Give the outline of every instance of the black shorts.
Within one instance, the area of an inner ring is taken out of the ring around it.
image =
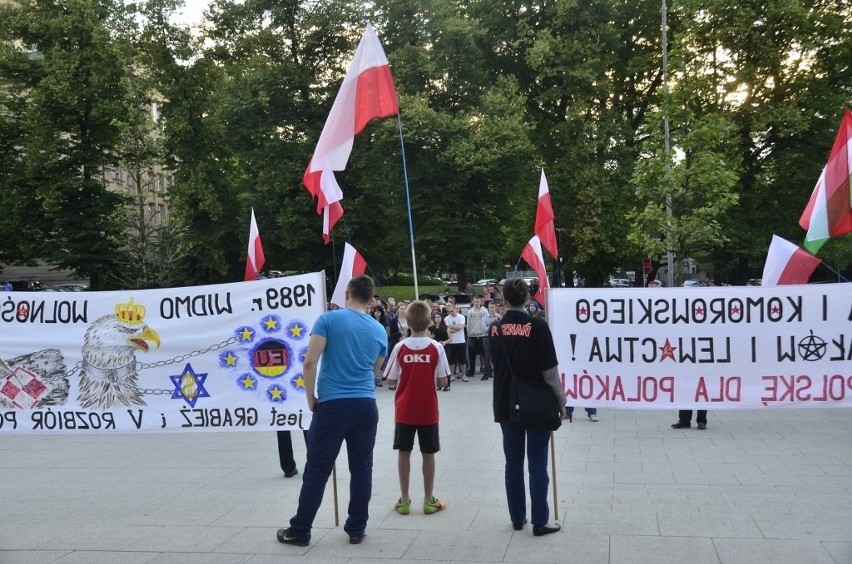
[[[445,349],[448,363],[452,368],[452,364],[467,365],[466,344],[462,343],[456,344],[446,344]]]
[[[411,425],[400,423],[396,423],[394,436],[393,449],[409,452],[413,450],[415,432],[417,434],[421,453],[428,454],[432,454],[437,453],[440,449],[438,424],[430,425]]]

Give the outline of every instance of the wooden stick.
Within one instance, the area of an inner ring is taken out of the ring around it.
[[[557,519],[559,518],[558,501],[556,470],[555,433],[551,432],[550,442],[551,444],[551,463],[553,479],[552,480],[553,501],[554,511],[554,515]]]
[[[336,465],[336,461],[334,462],[332,471],[333,491],[334,518],[335,527],[339,526],[339,518],[338,497],[337,484]]]

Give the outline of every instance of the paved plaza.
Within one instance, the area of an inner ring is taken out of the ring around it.
[[[276,529],[286,525],[296,506],[301,476],[286,480],[278,468],[275,432],[40,436],[0,435],[0,564],[268,563],[497,562],[507,563],[658,564],[847,564],[852,563],[852,410],[828,409],[745,411],[710,411],[707,431],[670,429],[677,412],[601,410],[599,423],[590,422],[581,408],[555,435],[558,519],[564,527],[562,532],[536,539],[529,528],[513,532],[505,505],[499,427],[491,421],[491,385],[476,378],[467,383],[455,381],[451,392],[440,393],[442,450],[437,456],[436,494],[450,504],[444,512],[424,516],[417,501],[423,495],[419,453],[412,456],[412,514],[403,517],[392,510],[398,494],[396,454],[391,448],[393,424],[392,392],[378,389],[381,418],[376,449],[371,518],[363,545],[350,545],[342,527],[348,499],[348,475],[344,453],[337,462],[340,527],[336,527],[331,481],[308,548],[282,545],[275,538]],[[304,464],[304,442],[294,434],[298,462]]]

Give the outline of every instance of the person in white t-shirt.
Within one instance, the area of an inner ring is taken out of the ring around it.
[[[465,373],[466,365],[466,336],[465,334],[466,322],[465,316],[457,312],[455,303],[448,303],[446,307],[447,314],[444,319],[448,332],[450,342],[446,347],[447,359],[454,373],[465,382],[470,381]]]

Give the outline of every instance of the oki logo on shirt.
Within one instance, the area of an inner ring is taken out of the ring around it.
[[[418,354],[411,353],[405,354],[402,358],[403,362],[408,363],[431,363],[431,355],[427,354]]]

